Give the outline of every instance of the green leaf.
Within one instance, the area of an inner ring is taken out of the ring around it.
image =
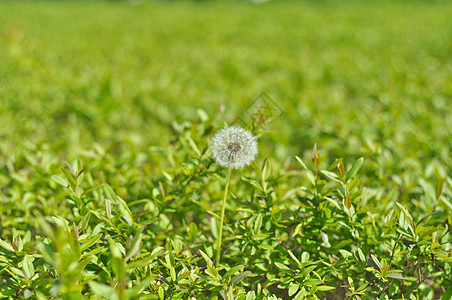
[[[258,214],[254,222],[254,224],[253,228],[255,233],[258,233],[259,232],[262,225],[262,221],[263,219],[262,214]]]
[[[83,217],[81,221],[80,221],[78,225],[79,231],[83,231],[88,227],[91,214],[92,213],[88,211]]]
[[[160,246],[157,247],[152,251],[150,257],[152,258],[156,258],[163,250],[164,252],[164,248]]]
[[[452,289],[448,289],[441,297],[441,300],[448,300],[452,299]]]
[[[102,235],[100,232],[99,234],[92,236],[82,240],[80,240],[81,246],[80,245],[80,250],[83,251],[87,249],[96,243],[102,236]]]
[[[295,156],[296,159],[303,168],[304,169],[307,171],[309,171],[309,170],[306,166],[302,160],[299,156]]]
[[[239,266],[235,266],[228,270],[223,276],[224,279],[227,279],[233,275],[237,272],[244,268],[244,266],[242,265],[237,265]]]
[[[347,186],[345,186],[346,190],[344,199],[344,204],[347,209],[350,209],[352,205],[352,202],[350,193],[348,191]]]
[[[313,270],[317,268],[317,266],[315,265],[310,265],[312,266],[308,266],[302,269],[301,273],[305,276],[309,275]]]
[[[117,201],[115,202],[118,204],[119,204],[120,211],[124,219],[127,221],[128,225],[132,225],[133,223],[133,215],[130,209],[127,205],[127,204],[123,199],[118,196],[116,196]]]
[[[219,282],[220,281],[220,277],[218,272],[213,266],[208,264],[206,267],[208,268],[205,271],[206,275],[207,274],[214,279],[214,280]]]
[[[4,248],[9,251],[14,252],[15,252],[15,250],[11,245],[0,239],[0,246]]]
[[[149,256],[135,261],[129,263],[127,266],[128,269],[142,267],[146,266],[150,264],[155,261],[156,257],[162,252],[164,251],[164,248],[160,246],[156,247]]]
[[[422,178],[419,178],[419,186],[420,184],[423,190],[424,190],[425,200],[429,202],[434,201],[437,199],[436,194],[436,190],[434,186],[429,182],[428,182]]]
[[[123,277],[124,279],[126,268],[126,267],[123,259],[118,257],[112,257],[111,261],[111,265],[112,269],[118,280],[119,281],[121,281]]]
[[[340,210],[342,210],[342,209],[338,202],[333,199],[329,198],[330,197],[325,197],[326,200],[332,204],[337,208]]]
[[[125,258],[125,261],[127,261],[132,257],[139,251],[141,243],[142,237],[142,233],[141,233],[144,228],[143,226],[138,233],[133,238],[128,248],[127,254]]]
[[[119,247],[113,240],[111,237],[106,238],[109,242],[110,248],[110,252],[112,257],[110,263],[113,271],[119,281],[124,277],[126,268],[124,260],[122,257],[122,255],[121,251]]]
[[[346,239],[348,240],[343,240],[338,243],[334,244],[332,244],[332,248],[335,249],[341,249],[346,246],[354,242],[352,241],[354,240]]]
[[[244,278],[250,274],[252,273],[250,271],[246,271],[244,272],[239,274],[235,276],[231,279],[231,284],[233,284],[241,282]]]
[[[338,164],[342,162],[343,160],[343,158],[337,158],[327,169],[328,171],[332,171],[333,169],[337,168]]]
[[[105,204],[106,210],[106,214],[105,212],[106,217],[110,220],[112,219],[112,215],[111,210],[112,201],[107,199]]]
[[[304,285],[313,286],[313,285],[316,286],[320,284],[323,284],[323,280],[312,278],[310,278],[306,280],[303,283]]]
[[[288,250],[288,252],[291,257],[301,269],[302,265],[300,261],[298,259],[292,252],[293,251]]]
[[[376,268],[372,265],[370,266],[373,267],[379,271],[381,271],[382,267],[380,262],[377,257],[376,257],[372,254],[370,254],[372,260],[375,264]]]
[[[285,270],[290,270],[288,271],[292,270],[284,264],[277,262],[273,263],[280,269]]]
[[[363,293],[369,284],[369,282],[367,282],[365,283],[359,287],[356,291],[357,292],[361,293],[362,291]]]
[[[102,284],[98,283],[94,281],[90,281],[89,284],[90,287],[92,292],[96,295],[110,300],[119,300],[119,298],[115,291],[112,287]]]
[[[196,224],[196,223],[191,222],[189,226],[189,239],[192,244],[198,236],[198,228]]]
[[[342,184],[342,181],[338,175],[332,172],[324,170],[319,171],[328,178],[334,181]]]
[[[155,277],[153,276],[149,276],[142,280],[138,284],[135,282],[132,288],[128,288],[125,293],[125,298],[128,299],[136,299],[136,297],[150,285],[151,281],[155,279]]]
[[[294,300],[300,300],[305,299],[306,295],[306,291],[304,287],[303,287],[293,299]]]
[[[311,184],[315,186],[316,182],[316,178],[312,172],[308,170],[306,173],[306,177],[307,177]]]
[[[361,167],[363,163],[363,157],[361,157],[354,163],[352,167],[347,174],[345,180],[347,182],[357,174]]]
[[[170,275],[173,282],[176,282],[177,277],[176,276],[175,268],[172,266],[170,268]],[[217,274],[218,276],[218,273]]]
[[[413,223],[413,218],[406,208],[404,207],[406,206],[404,206],[398,202],[396,202],[396,205],[401,209],[409,224],[411,226],[412,221]]]
[[[201,250],[199,250],[199,251],[203,257],[207,264],[208,265],[213,266],[213,262],[212,261],[208,256],[208,255]]]
[[[388,277],[397,279],[408,280],[408,278],[403,276],[402,274],[398,273],[387,273]]]
[[[66,188],[69,187],[69,183],[67,179],[59,175],[54,175],[52,176],[51,177],[52,181],[53,180],[60,185],[66,187]]]
[[[291,296],[295,294],[298,290],[299,289],[299,285],[294,283],[292,283],[289,285],[289,289],[288,292],[289,296]]]
[[[350,290],[354,290],[354,284],[353,279],[349,276],[348,275],[347,279],[350,289]]]
[[[328,291],[337,289],[335,287],[322,285],[323,286],[319,286],[317,287],[318,291]]]
[[[452,263],[452,257],[441,254],[436,254],[435,257],[450,263]]]
[[[33,261],[32,256],[26,254],[22,262],[22,269],[24,274],[27,279],[31,279],[33,277],[35,270],[33,265]]]
[[[247,293],[246,300],[255,300],[256,296],[254,291],[250,291]]]

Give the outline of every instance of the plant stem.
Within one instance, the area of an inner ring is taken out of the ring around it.
[[[220,262],[221,251],[222,245],[222,238],[223,226],[225,210],[226,200],[231,174],[231,168],[228,168],[226,183],[225,187],[223,200],[221,212],[220,223],[217,248],[216,259],[216,266],[219,266]]]

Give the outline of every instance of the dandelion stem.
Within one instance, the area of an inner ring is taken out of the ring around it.
[[[221,251],[222,245],[222,238],[223,226],[225,210],[226,200],[231,174],[231,172],[232,168],[228,168],[227,176],[224,194],[222,205],[220,220],[220,225],[218,235],[218,240],[216,258],[216,266],[219,266],[220,262]]]

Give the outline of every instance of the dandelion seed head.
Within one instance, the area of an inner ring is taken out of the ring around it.
[[[232,126],[219,130],[212,139],[212,153],[213,157],[218,164],[225,167],[238,169],[250,164],[254,159],[258,151],[256,138],[252,134],[252,133],[238,126]]]

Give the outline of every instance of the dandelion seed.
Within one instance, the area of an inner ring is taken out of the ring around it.
[[[252,133],[238,126],[230,126],[232,127],[227,127],[217,132],[212,141],[212,151],[213,157],[218,164],[225,167],[238,169],[250,164],[254,159],[258,151],[256,139],[252,134]]]

